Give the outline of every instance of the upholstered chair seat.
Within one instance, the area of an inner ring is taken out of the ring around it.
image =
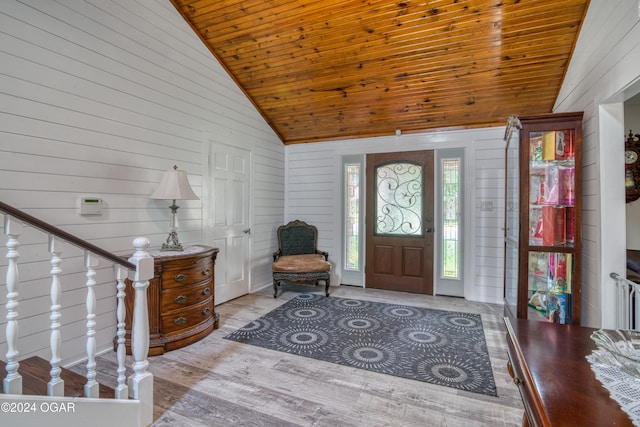
[[[324,256],[320,254],[306,254],[302,255],[292,255],[279,257],[272,265],[272,272],[327,272],[331,270],[331,264],[325,260]]]

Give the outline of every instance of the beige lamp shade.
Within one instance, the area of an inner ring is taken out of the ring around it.
[[[193,191],[190,185],[185,171],[177,169],[175,165],[173,168],[165,172],[158,187],[150,196],[151,199],[176,200],[199,200],[198,196]]]

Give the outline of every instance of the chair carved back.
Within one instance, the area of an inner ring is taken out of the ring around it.
[[[317,245],[317,228],[302,221],[298,220],[294,220],[285,225],[279,226],[277,232],[280,256],[308,254],[312,254],[316,253]]]

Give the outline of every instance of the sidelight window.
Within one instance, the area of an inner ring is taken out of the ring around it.
[[[349,270],[358,270],[360,267],[360,181],[361,167],[360,163],[345,163],[345,201],[345,222],[344,226],[345,234],[345,268]]]
[[[341,284],[362,286],[364,282],[364,257],[365,253],[364,240],[364,156],[353,155],[343,156],[342,163],[342,265]]]
[[[460,244],[459,237],[461,232],[460,227],[460,159],[442,159],[442,175],[441,179],[442,185],[442,231],[442,262],[441,269],[443,277],[456,279],[460,277]]]

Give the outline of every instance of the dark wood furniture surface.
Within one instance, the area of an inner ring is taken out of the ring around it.
[[[188,345],[203,338],[218,328],[219,316],[215,311],[214,294],[214,265],[219,249],[201,245],[185,248],[184,252],[171,251],[167,252],[151,251],[150,253],[154,258],[154,276],[150,281],[147,292],[149,315],[150,343],[149,355],[153,356]],[[125,343],[129,353],[131,324],[134,300],[132,284],[127,280]]]
[[[519,137],[507,142],[505,150],[505,268],[504,273],[505,315],[514,318],[534,318],[561,323],[580,324],[581,308],[581,295],[582,171],[582,112],[571,112],[519,117],[521,125]],[[528,307],[529,299],[549,280],[553,281],[542,293],[550,310],[537,311]],[[559,273],[558,261],[554,264],[550,258],[560,255],[566,262],[566,276],[558,274],[550,280],[551,272]],[[549,154],[547,136],[563,134],[565,138],[555,137],[556,144],[563,141]],[[534,268],[546,257],[550,257],[542,269]],[[565,197],[558,197],[559,188],[566,189]],[[566,150],[561,154],[557,151],[561,145]],[[544,146],[539,146],[540,138],[544,138]],[[555,189],[556,199],[551,197]],[[545,185],[534,185],[544,181]]]
[[[513,319],[505,318],[509,358],[508,369],[519,389],[525,409],[522,426],[560,426],[564,427],[605,426],[631,426],[632,422],[596,377],[585,357],[597,347],[589,337],[595,329],[571,325],[561,325],[524,319]]]

